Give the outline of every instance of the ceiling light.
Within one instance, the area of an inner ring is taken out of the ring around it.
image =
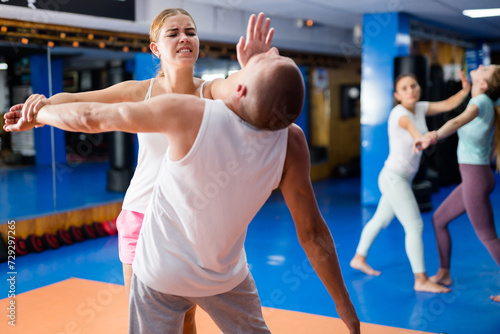
[[[298,28],[302,28],[306,27],[309,28],[314,26],[315,24],[313,20],[311,19],[306,19],[308,20],[302,19],[297,19],[296,22],[296,27]]]
[[[487,17],[500,16],[500,8],[492,8],[488,9],[473,9],[465,10],[463,11],[463,15],[473,18],[480,18]]]

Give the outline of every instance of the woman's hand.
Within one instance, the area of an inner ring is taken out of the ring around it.
[[[466,77],[464,72],[463,70],[459,70],[460,79],[462,84],[462,89],[467,92],[467,95],[470,92],[471,88],[471,84],[467,77]]]
[[[424,150],[430,146],[436,144],[438,139],[437,131],[431,131],[422,136],[414,141],[413,148],[412,150],[414,154]]]
[[[50,102],[44,95],[40,94],[31,94],[28,98],[23,104],[18,104],[10,108],[10,111],[21,111],[21,117],[24,121],[29,122],[33,121],[36,114],[43,106],[51,104]],[[35,127],[43,126],[43,124],[40,124]]]

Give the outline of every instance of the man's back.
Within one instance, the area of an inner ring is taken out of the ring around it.
[[[163,293],[188,296],[207,296],[229,291],[241,282],[249,274],[243,248],[247,225],[265,202],[273,189],[278,187],[282,175],[286,152],[288,130],[272,131],[257,130],[226,107],[222,101],[207,101],[202,122],[195,141],[188,154],[179,161],[172,161],[167,154],[164,159],[144,222],[137,248],[134,270],[140,280],[152,288]]]

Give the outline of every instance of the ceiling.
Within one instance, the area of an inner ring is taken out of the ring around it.
[[[362,18],[364,13],[398,12],[405,12],[414,16],[420,20],[474,38],[480,38],[500,40],[500,17],[473,19],[463,15],[462,11],[466,9],[493,8],[500,7],[500,0],[356,0],[352,1],[340,0],[259,0],[246,1],[240,0],[190,0],[194,2],[218,6],[230,9],[238,9],[256,13],[261,11],[274,17],[281,17],[297,19],[311,19],[322,25],[351,30],[357,24],[362,24]]]
[[[296,49],[318,53],[340,54],[339,47],[343,40],[352,43],[352,33],[355,25],[362,25],[364,13],[403,12],[407,13],[419,21],[441,29],[445,33],[449,32],[453,36],[477,40],[484,39],[491,45],[494,51],[500,50],[500,17],[474,19],[461,15],[464,9],[500,7],[500,0],[316,0],[136,0],[136,22],[125,21],[71,14],[47,14],[51,23],[123,31],[133,31],[139,33],[148,33],[149,24],[157,13],[168,7],[184,7],[194,16],[200,30],[200,38],[209,36],[213,41],[228,42],[237,41],[240,34],[244,34],[248,14],[262,12],[272,18],[272,25],[277,28],[273,43],[283,49]],[[52,53],[56,56],[70,56],[74,67],[85,66],[92,59],[106,59],[131,58],[131,54],[110,51],[63,48],[55,48]],[[36,17],[30,9],[4,5],[0,5],[0,17],[31,21]],[[9,45],[0,45],[0,57],[20,57],[23,53]],[[318,28],[311,29],[297,29],[294,21],[298,19],[313,19]],[[46,50],[35,47],[27,49],[25,53],[42,53]],[[220,10],[225,13],[224,18],[218,16]],[[207,32],[202,37],[201,32]]]

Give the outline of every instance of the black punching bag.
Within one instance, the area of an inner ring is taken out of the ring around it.
[[[110,143],[109,156],[110,168],[107,174],[107,190],[111,191],[120,192],[126,191],[130,183],[130,181],[133,175],[133,134],[117,131],[110,133]]]
[[[439,185],[447,186],[447,185],[459,183],[461,179],[460,176],[456,153],[458,141],[458,137],[455,133],[448,137],[440,140],[437,144],[428,148],[425,153],[429,156],[429,167],[437,172]],[[443,69],[438,64],[431,66],[431,80],[432,88],[430,92],[430,101],[439,101],[444,100],[458,92],[461,88],[461,81],[455,82],[456,81],[447,82],[444,81]],[[433,116],[427,117],[427,123],[429,131],[436,130],[440,128],[446,121],[458,115],[463,110],[463,106],[461,106],[449,112]]]
[[[394,61],[394,79],[395,79],[402,74],[412,74],[416,77],[421,89],[421,94],[420,101],[428,101],[429,95],[429,69],[427,59],[425,56],[417,55],[412,56],[396,57]],[[432,211],[432,206],[431,198],[432,190],[432,183],[427,180],[427,157],[425,153],[422,156],[419,169],[413,181],[412,188],[419,207],[420,211]]]
[[[438,64],[432,64],[430,67],[429,94],[429,101],[440,101],[445,99],[444,72],[442,67]],[[427,171],[427,179],[432,182],[433,192],[437,192],[441,184],[440,178],[440,174],[437,170],[439,156],[436,153],[437,146],[431,146],[430,148],[426,149],[424,153],[427,159],[428,164]],[[429,116],[426,118],[427,126],[430,131],[438,129],[441,124],[439,119],[442,119],[442,114],[435,116]]]

